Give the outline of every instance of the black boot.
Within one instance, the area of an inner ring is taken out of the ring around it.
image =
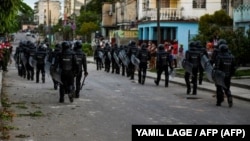
[[[141,83],[143,86],[145,82],[145,77],[143,77]]]
[[[189,95],[191,91],[191,88],[189,86],[187,89],[187,95]]]
[[[231,96],[229,97],[228,98],[228,102],[230,109],[233,105],[233,103],[232,96]]]
[[[159,83],[157,80],[154,80],[155,83],[158,87]]]

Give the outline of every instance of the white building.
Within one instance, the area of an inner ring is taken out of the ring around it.
[[[57,24],[59,19],[62,15],[61,10],[61,2],[58,0],[40,0],[36,2],[35,1],[34,9],[35,13],[34,17],[34,21],[39,25],[41,24],[48,25],[50,20],[51,25],[55,25]]]

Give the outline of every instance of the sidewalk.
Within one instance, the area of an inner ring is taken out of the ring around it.
[[[231,84],[231,92],[233,96],[233,97],[244,100],[249,101],[250,101],[250,77],[248,78],[236,79],[232,79]],[[216,93],[216,89],[214,83],[208,82],[203,80],[202,85],[198,85],[198,89],[212,92]],[[175,79],[170,80],[170,83],[173,83],[181,85],[186,86],[184,79],[185,78],[177,77],[177,76],[173,78]],[[156,73],[155,73],[148,71],[147,72],[147,77],[150,78],[155,79],[156,77]],[[87,61],[90,63],[94,63],[93,57],[87,57]],[[164,80],[164,78],[161,79]]]

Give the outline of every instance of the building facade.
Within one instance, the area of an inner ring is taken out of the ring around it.
[[[250,0],[238,0],[238,1],[236,0],[234,3],[234,8],[235,6],[233,13],[234,27],[235,29],[240,28],[244,31],[246,32],[246,31],[250,30],[250,15],[249,17],[250,13]]]
[[[198,34],[198,22],[200,17],[206,14],[214,14],[215,11],[223,9],[227,12],[229,16],[233,16],[232,11],[232,0],[168,0],[125,0],[121,2],[116,2],[115,4],[109,3],[103,3],[103,19],[102,26],[104,35],[107,35],[109,30],[120,29],[129,29],[134,28],[138,30],[138,39],[139,43],[151,41],[157,43],[159,39],[159,43],[163,43],[166,41],[170,42],[176,40],[185,47],[183,48],[187,50],[189,41],[194,35]],[[157,2],[159,1],[159,14],[157,11]],[[157,30],[159,24],[160,32],[158,35]],[[157,15],[159,15],[159,22],[157,22]],[[110,12],[112,8],[112,12]]]
[[[34,8],[35,13],[34,18],[35,22],[39,25],[41,24],[48,25],[50,21],[51,26],[52,25],[56,25],[57,24],[59,19],[62,15],[61,10],[61,2],[57,0],[51,1],[53,0],[40,0],[36,2],[35,1]]]

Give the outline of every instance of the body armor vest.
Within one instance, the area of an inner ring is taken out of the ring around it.
[[[148,61],[148,51],[146,50],[141,50],[140,53],[141,54],[140,58],[140,62],[145,63]]]
[[[232,68],[233,56],[232,56],[229,54],[222,54],[218,56],[218,59],[221,61],[219,65],[219,69],[224,72],[226,76],[230,76]]]
[[[38,51],[36,54],[37,63],[40,64],[45,63],[46,52],[44,51]]]
[[[192,63],[194,68],[197,68],[199,64],[200,60],[200,52],[198,51],[189,51],[190,59],[190,63]]]
[[[168,65],[169,57],[169,53],[164,51],[161,51],[157,53],[157,55],[159,59],[160,60],[158,60],[160,65],[163,66],[164,66]]]
[[[72,69],[73,67],[73,62],[72,64],[73,60],[73,54],[69,53],[63,53],[62,56],[62,61],[61,59],[62,62],[61,63],[62,67],[61,65],[62,70],[68,71]]]

